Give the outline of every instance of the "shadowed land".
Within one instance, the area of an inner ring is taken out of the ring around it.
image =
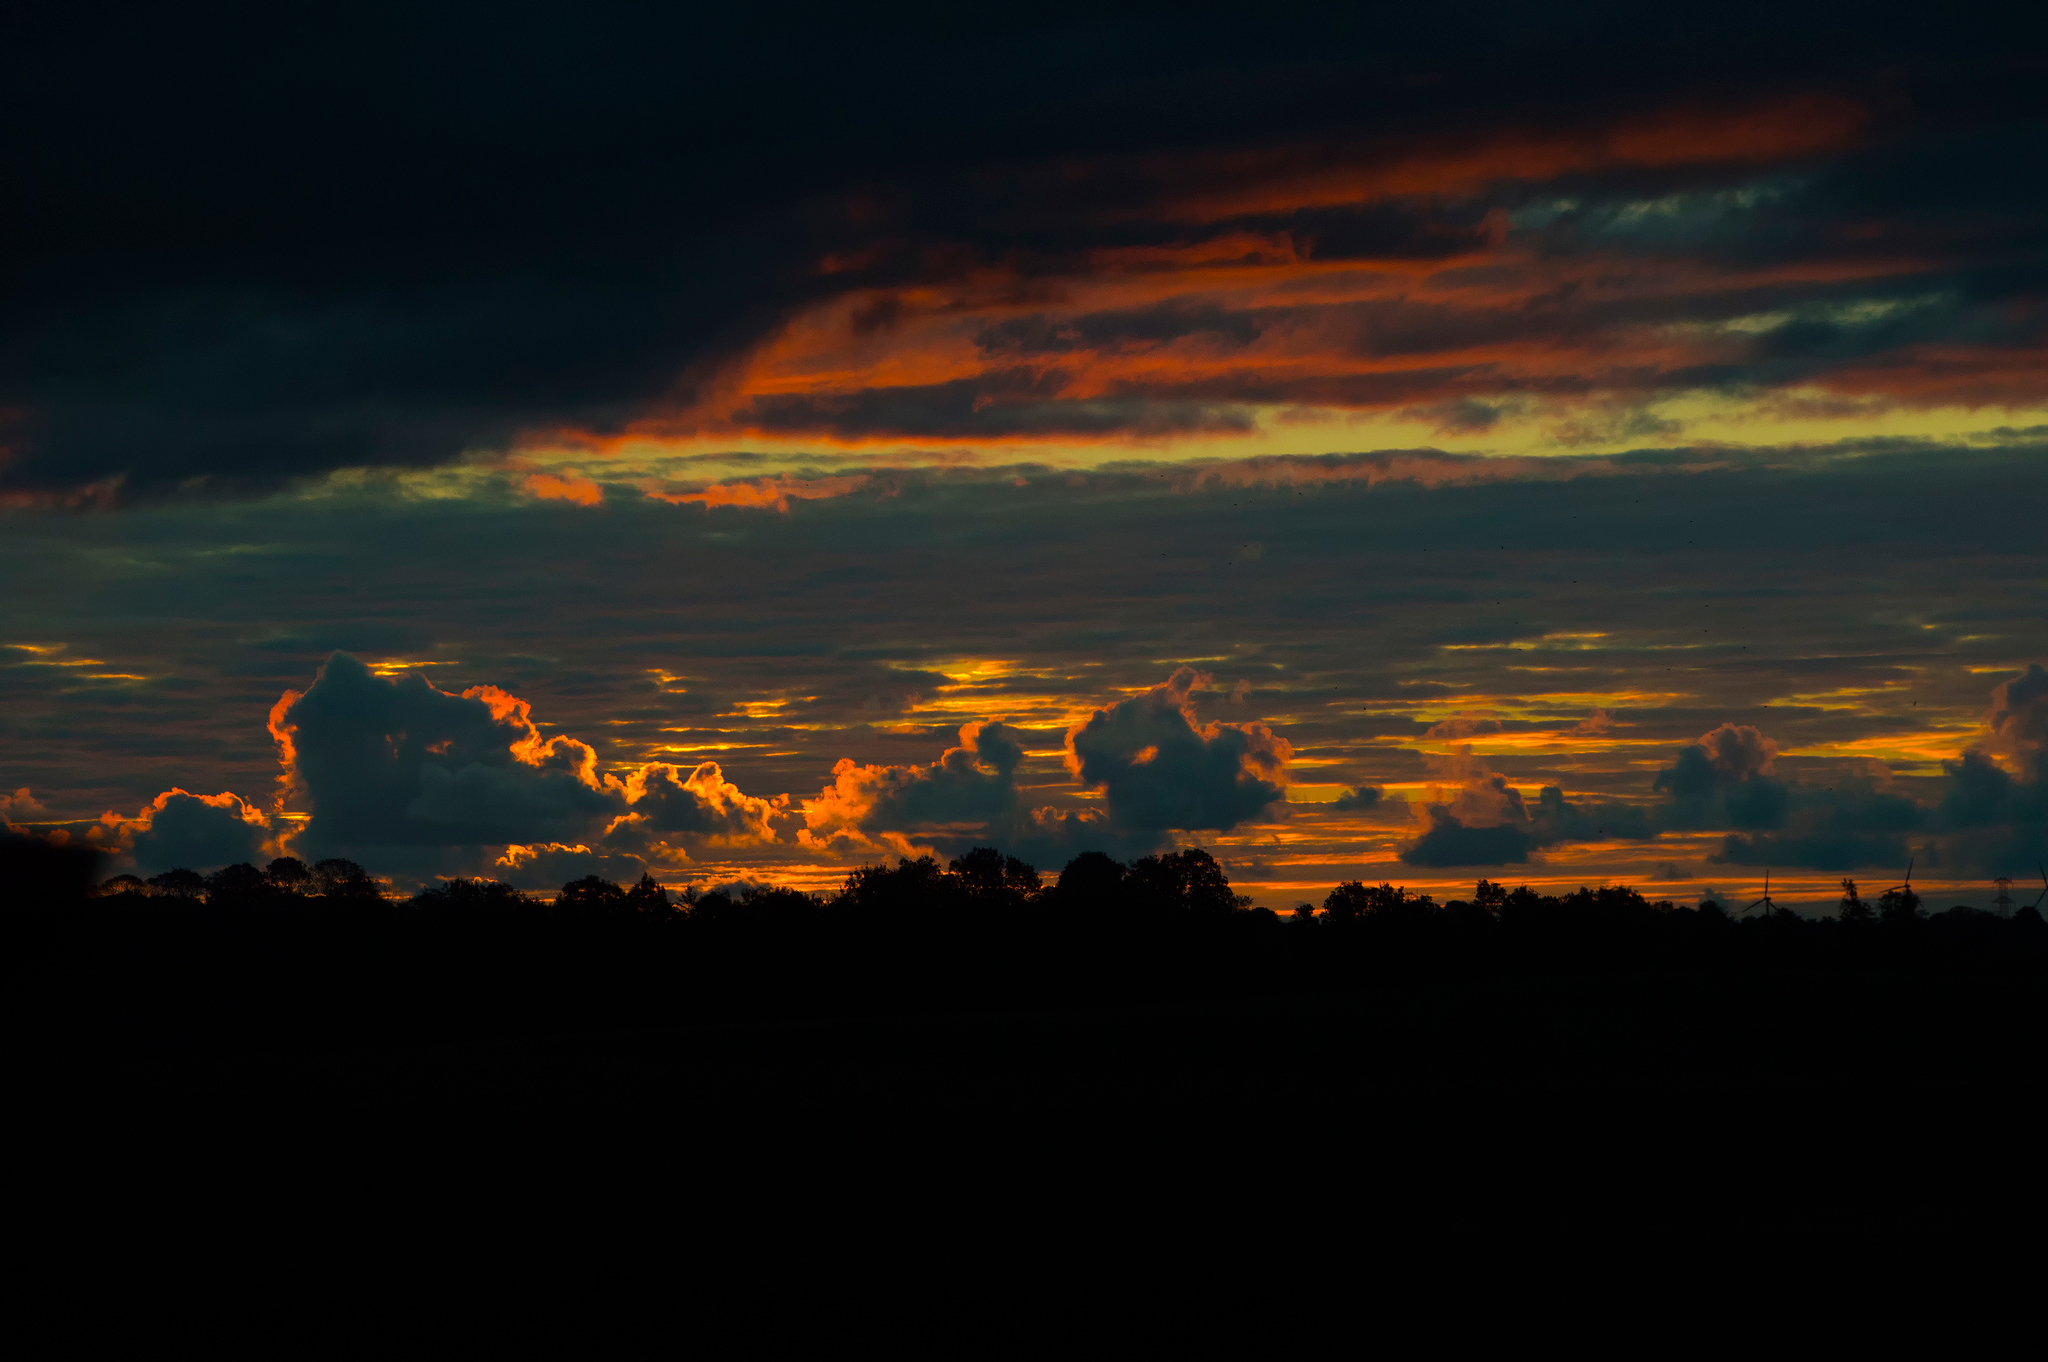
[[[244,867],[89,894],[90,861],[20,841],[9,845],[10,922],[32,971],[25,988],[34,1053],[113,1110],[164,1116],[254,1108],[320,1122],[431,1119],[702,1122],[862,1120],[920,1112],[948,1122],[1181,1113],[1314,1120],[1354,1111],[1527,1113],[1611,1102],[1707,1112],[1848,1102],[1981,1112],[2039,1096],[2038,1034],[2048,1003],[2048,928],[2030,907],[2007,917],[1962,908],[1931,915],[1895,896],[1876,911],[1820,921],[1653,904],[1619,887],[1549,897],[1481,882],[1472,900],[1439,905],[1391,886],[1346,885],[1292,919],[1244,906],[1215,862],[1198,849],[1124,864],[1090,853],[1045,885],[1032,867],[984,848],[943,866],[930,859],[859,869],[829,898],[774,888],[674,902],[658,885],[576,881],[548,902],[488,882],[456,881],[398,903],[348,863]]]

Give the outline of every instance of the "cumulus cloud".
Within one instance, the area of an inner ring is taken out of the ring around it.
[[[1468,827],[1459,816],[1439,806],[1430,808],[1431,829],[1401,851],[1401,860],[1411,865],[1423,867],[1446,867],[1518,864],[1527,862],[1533,842],[1526,828],[1506,823]]]
[[[1927,810],[1917,802],[1886,788],[1890,774],[1877,763],[1864,771],[1840,770],[1826,786],[1781,779],[1773,773],[1779,745],[1753,726],[1723,724],[1681,751],[1673,764],[1659,773],[1653,787],[1662,798],[1650,813],[1659,828],[1728,831],[1716,863],[1844,871],[1871,864],[1904,863],[1908,856],[1905,835],[1928,824]]]
[[[2036,779],[2043,779],[2043,758],[2048,756],[2048,669],[2037,663],[2030,663],[2024,675],[2001,684],[1994,690],[1992,707],[1986,715],[1983,748],[1991,753],[2012,758],[2031,768],[2030,774]]]
[[[304,693],[287,692],[273,709],[270,724],[289,778],[312,805],[312,821],[294,845],[315,856],[364,852],[372,848],[475,846],[516,842],[581,841],[622,809],[623,801],[597,779],[593,750],[567,737],[543,738],[532,722],[529,704],[493,687],[477,687],[457,695],[439,690],[416,673],[381,679],[349,654],[335,653]]]
[[[10,795],[0,795],[0,827],[12,828],[16,819],[45,812],[44,806],[34,798],[29,787],[23,786]]]
[[[639,856],[598,847],[549,843],[540,845],[509,845],[491,868],[493,877],[524,890],[553,890],[575,879],[593,875],[620,882],[634,882],[649,868]]]
[[[200,796],[176,788],[160,794],[131,820],[116,824],[118,841],[126,844],[139,873],[152,874],[177,867],[206,871],[230,864],[261,861],[270,825],[262,812],[234,793]]]
[[[878,844],[908,849],[911,834],[943,849],[960,850],[976,842],[994,842],[1037,865],[1056,865],[1091,849],[1122,857],[1143,855],[1165,845],[1173,831],[1226,830],[1259,815],[1280,798],[1289,746],[1260,722],[1198,724],[1193,697],[1209,679],[1185,666],[1159,687],[1102,708],[1066,734],[1066,766],[1083,787],[1105,794],[1100,808],[1026,808],[1015,776],[1023,758],[1022,733],[1001,723],[971,723],[960,729],[960,743],[929,766],[864,765],[844,758],[834,767],[834,781],[801,806],[806,825],[799,839],[816,846]],[[1241,687],[1225,699],[1243,704],[1249,689]]]
[[[1770,829],[1782,825],[1789,803],[1789,789],[1770,775],[1778,750],[1776,743],[1752,726],[1724,723],[1681,751],[1674,764],[1657,775],[1653,789],[1668,797],[1658,816],[1663,826],[1675,829]]]
[[[1119,827],[1131,830],[1227,830],[1259,816],[1281,796],[1291,746],[1260,722],[1198,724],[1192,699],[1210,678],[1184,666],[1160,686],[1099,710],[1067,735],[1067,765],[1085,787],[1103,791],[1111,820]]]
[[[2033,662],[2024,673],[1996,687],[1980,741],[1944,767],[1949,784],[1933,814],[1937,826],[1948,834],[1936,852],[1953,867],[1985,874],[2020,874],[2048,859],[2048,670]]]
[[[1945,786],[1930,804],[1891,788],[1890,771],[1880,763],[1833,773],[1827,784],[1779,779],[1772,771],[1778,746],[1755,728],[1725,723],[1688,748],[1657,777],[1654,819],[1661,827],[1728,831],[1717,862],[1844,871],[1870,866],[1903,866],[1913,855],[1956,871],[1999,873],[2026,870],[2048,850],[2048,669],[2032,663],[2026,672],[1997,687],[1978,742],[1944,766]]]
[[[774,803],[745,796],[710,762],[685,775],[675,766],[657,762],[618,774],[598,772],[594,749],[568,736],[544,737],[533,721],[529,703],[493,686],[472,687],[458,695],[437,689],[416,673],[385,680],[346,653],[335,653],[305,692],[285,692],[269,721],[289,785],[301,792],[313,811],[310,823],[292,844],[301,856],[339,855],[420,871],[462,859],[463,850],[516,845],[589,846],[610,834],[637,851],[673,837],[771,841]]]
[[[1356,788],[1346,787],[1331,806],[1335,811],[1361,811],[1376,807],[1383,801],[1384,793],[1379,787],[1361,786]]]
[[[1120,827],[1105,809],[1064,810],[1042,807],[1029,810],[1011,829],[1004,845],[1015,855],[1033,865],[1047,868],[1063,866],[1084,852],[1099,852],[1119,860],[1129,860],[1159,851],[1171,841],[1161,830]]]
[[[624,795],[632,810],[607,834],[615,842],[628,826],[644,834],[687,834],[723,844],[773,841],[772,820],[787,803],[786,795],[771,799],[745,795],[736,785],[725,779],[718,763],[705,761],[686,774],[680,767],[666,763],[649,763],[631,772],[623,783]]]
[[[959,729],[960,742],[929,766],[865,765],[843,758],[835,764],[832,783],[801,804],[804,840],[822,843],[836,836],[935,830],[971,825],[992,830],[1010,828],[1020,815],[1015,774],[1023,756],[1020,731],[998,722],[975,722]]]
[[[1519,864],[1529,861],[1532,850],[1560,843],[1655,837],[1655,833],[1641,807],[1621,802],[1569,802],[1560,786],[1542,786],[1534,807],[1500,774],[1492,772],[1466,752],[1435,760],[1440,775],[1456,784],[1439,786],[1425,811],[1431,826],[1401,851],[1401,859],[1411,865],[1434,867]]]

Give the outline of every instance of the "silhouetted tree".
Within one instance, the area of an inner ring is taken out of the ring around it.
[[[1411,920],[1425,917],[1436,908],[1433,900],[1425,895],[1410,895],[1404,887],[1398,888],[1384,882],[1377,886],[1367,886],[1357,881],[1339,883],[1326,898],[1323,910],[1332,921],[1347,921],[1370,917],[1386,921]]]
[[[1102,852],[1088,851],[1076,856],[1063,868],[1055,887],[1062,897],[1080,902],[1094,902],[1112,897],[1123,887],[1127,867]]]
[[[185,868],[175,868],[149,878],[147,883],[155,893],[166,896],[193,899],[197,898],[206,891],[207,880],[196,872]]]
[[[1027,897],[1041,891],[1041,877],[1035,868],[1015,857],[1007,857],[993,847],[976,847],[964,855],[951,861],[948,866],[949,873],[959,876],[969,890],[981,894],[1007,894]]]
[[[409,901],[411,907],[432,911],[454,910],[507,912],[531,907],[530,901],[515,888],[502,882],[485,878],[454,878],[424,889]]]
[[[710,925],[717,925],[732,922],[735,917],[735,901],[729,893],[721,890],[701,893],[691,897],[689,915],[691,921]]]
[[[1860,896],[1856,882],[1848,877],[1840,881],[1843,892],[1838,908],[1838,919],[1844,923],[1858,925],[1868,924],[1875,919],[1871,909]]]
[[[309,892],[315,883],[313,873],[304,863],[295,857],[284,856],[273,859],[264,869],[263,877],[269,887],[285,893],[298,894]]]
[[[639,881],[625,896],[625,905],[639,912],[657,915],[665,915],[673,910],[667,891],[647,873],[643,872]]]
[[[2048,957],[2048,929],[2031,909],[2006,919],[1961,908],[1925,918],[1903,888],[1883,900],[1887,922],[1922,921],[1913,931],[1847,932],[1786,913],[1734,923],[1713,901],[1684,910],[1617,884],[1552,895],[1480,880],[1471,897],[1442,905],[1400,886],[1349,881],[1332,889],[1322,910],[1300,904],[1291,930],[1232,890],[1222,865],[1200,848],[1144,857],[1128,867],[1099,852],[1074,857],[1049,891],[1028,864],[983,847],[944,864],[928,856],[854,869],[832,899],[771,885],[699,895],[685,916],[650,873],[628,889],[595,875],[567,883],[551,903],[490,879],[450,879],[392,906],[360,865],[322,860],[306,877],[322,894],[302,911],[274,911],[298,877],[236,864],[205,880],[187,869],[156,876],[145,904],[134,876],[113,878],[92,898],[93,853],[0,832],[0,893],[31,946],[84,954],[63,979],[100,979],[108,1011],[139,1027],[161,1015],[280,1018],[332,1029],[439,1025],[435,1018],[494,1016],[511,1025],[673,1020],[724,1004],[835,1008],[976,1008],[1136,1002],[1292,988],[1346,990],[1451,973],[1535,966],[1576,979],[1596,970],[1678,968],[1681,973],[1773,963],[1863,971],[1867,962],[1956,962],[1987,982],[2033,971]],[[198,910],[193,899],[204,888],[216,907]]]
[[[596,875],[589,875],[564,884],[554,903],[556,910],[587,913],[620,911],[628,908],[626,891],[619,884]]]
[[[1148,906],[1164,910],[1218,917],[1250,904],[1250,899],[1236,897],[1221,866],[1204,849],[1191,848],[1161,856],[1146,856],[1131,864],[1124,882],[1126,891]]]
[[[381,888],[362,866],[351,860],[340,858],[329,858],[319,861],[311,870],[317,893],[329,898],[362,899],[381,898]]]
[[[90,893],[100,867],[101,857],[97,850],[0,830],[0,903],[13,912],[29,909],[62,910],[83,902]],[[10,946],[18,951],[19,941],[12,941]]]
[[[210,903],[242,903],[260,898],[268,886],[261,871],[247,863],[237,863],[225,866],[205,878],[205,892]]]
[[[102,897],[130,894],[148,895],[149,888],[145,881],[132,874],[122,874],[110,878],[99,885],[95,892]]]
[[[1919,921],[1921,897],[1907,885],[1885,890],[1878,902],[1878,912],[1882,924],[1892,927],[1904,926]]]
[[[843,911],[869,920],[898,919],[926,919],[960,910],[965,906],[967,891],[963,881],[941,869],[934,857],[928,855],[913,859],[899,857],[896,867],[881,865],[861,866],[850,872],[834,904]]]

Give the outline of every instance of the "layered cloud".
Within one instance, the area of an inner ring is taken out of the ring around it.
[[[268,790],[280,767],[260,719],[285,686],[301,691],[333,648],[361,659],[380,686],[415,671],[456,701],[485,682],[530,701],[532,729],[588,745],[600,784],[658,765],[642,786],[729,785],[742,792],[819,794],[835,763],[927,770],[969,719],[999,718],[1023,732],[1013,835],[964,820],[942,835],[990,841],[1056,869],[1067,847],[1132,853],[1142,834],[1111,819],[1109,787],[1083,788],[1060,764],[1062,737],[1107,704],[1144,696],[1182,659],[1249,686],[1245,705],[1196,691],[1196,721],[1258,719],[1293,748],[1286,815],[1162,835],[1209,845],[1264,902],[1286,905],[1341,877],[1458,878],[1394,860],[1436,800],[1464,825],[1519,832],[1531,880],[1640,879],[1667,865],[1720,884],[1715,855],[1779,868],[1843,858],[1811,838],[1843,836],[1871,874],[1937,851],[1954,878],[2028,872],[2040,819],[2026,733],[2041,563],[2022,509],[2048,495],[2042,432],[1983,430],[1966,442],[1912,439],[1509,460],[1412,451],[1331,457],[1136,462],[1084,472],[1023,463],[997,470],[902,461],[858,491],[770,506],[672,506],[606,488],[600,507],[504,495],[501,472],[352,480],[245,502],[168,501],[104,516],[1,512],[0,574],[17,583],[0,658],[0,779],[45,807],[7,815],[18,825],[88,836],[101,809],[131,816],[162,791],[237,791],[273,814],[273,840],[316,812],[301,786],[275,815]],[[666,878],[773,878],[821,888],[848,863],[894,849],[875,831],[825,850],[710,831],[633,834],[651,808],[619,796],[490,829],[516,836],[455,853],[414,846],[415,865],[490,871],[510,846],[632,853]],[[1427,765],[1443,744],[1465,743],[1525,801],[1520,817],[1457,808],[1464,785]],[[1538,841],[1544,788],[1612,834],[1604,804],[1641,807],[1658,838]],[[790,479],[841,475],[846,461],[762,455],[739,467]],[[706,830],[747,822],[727,804],[665,819]],[[1773,747],[1767,766],[1712,733],[1751,728]],[[1377,810],[1314,801],[1346,787],[1386,792]],[[1924,810],[1917,828],[1873,821],[1898,799]],[[526,727],[496,735],[513,781],[540,771],[508,755]],[[1771,786],[1785,794],[1777,824],[1743,802]],[[440,811],[444,832],[486,821],[457,808]],[[403,874],[397,853],[358,857],[381,873]],[[1828,812],[1851,792],[1871,816]]]
[[[1772,7],[1770,53],[1638,10],[1559,15],[1485,6],[1396,16],[1314,6],[1261,26],[1053,11],[892,25],[874,14],[575,17],[364,17],[346,35],[308,18],[204,30],[166,22],[117,45],[89,21],[55,17],[11,43],[5,89],[17,135],[0,326],[0,496],[94,501],[266,485],[341,468],[407,468],[565,445],[600,452],[639,438],[735,444],[1083,448],[1341,433],[1361,419],[1505,447],[1576,447],[1945,407],[2038,407],[2043,369],[2040,188],[2023,174],[2041,110],[2029,19],[1874,25],[1845,47],[1826,7]],[[517,463],[533,496],[597,506],[607,478],[585,458],[575,474]],[[718,481],[670,492],[709,506],[746,504],[770,483]]]

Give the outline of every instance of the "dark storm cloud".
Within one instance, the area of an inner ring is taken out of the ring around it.
[[[1174,302],[1141,310],[1089,314],[1068,320],[1055,320],[1042,314],[1008,319],[986,328],[974,338],[976,345],[989,354],[1022,356],[1083,350],[1100,351],[1180,339],[1193,336],[1240,346],[1255,341],[1264,329],[1284,315],[1277,310],[1231,312],[1215,304],[1195,305]]]
[[[1234,12],[1146,6],[892,15],[840,8],[677,14],[583,6],[570,16],[488,8],[303,10],[221,6],[109,15],[84,5],[10,13],[0,51],[1,162],[14,204],[0,233],[0,487],[64,495],[118,480],[145,494],[191,483],[248,489],[341,466],[429,464],[561,429],[601,434],[690,403],[709,379],[801,308],[849,289],[896,292],[1007,272],[1019,285],[1090,273],[1102,252],[1168,251],[1220,265],[1278,247],[1230,244],[1233,234],[1273,238],[1303,260],[1438,259],[1498,240],[1508,218],[1545,259],[1742,257],[1760,269],[1885,252],[1915,260],[1910,286],[1800,282],[1692,291],[1684,301],[1598,300],[1574,281],[1511,307],[1332,310],[1336,354],[1399,356],[1474,334],[1610,347],[1626,320],[1706,321],[1736,308],[1817,307],[1916,289],[1942,298],[1880,317],[1811,310],[1728,352],[1563,375],[1439,366],[1424,378],[1174,379],[1028,401],[1008,378],[974,388],[753,399],[762,428],[857,433],[1086,434],[1232,429],[1235,402],[1441,403],[1464,420],[1504,394],[1684,383],[1774,383],[1853,370],[1875,392],[1929,383],[1892,362],[1919,346],[1973,347],[2011,372],[1933,379],[1933,387],[2008,394],[2039,376],[2039,178],[2017,173],[2038,141],[2040,82],[2023,64],[2041,20],[1870,22],[1845,41],[1829,6],[1725,7],[1710,35],[1682,17],[1608,5],[1560,13],[1484,4],[1449,14],[1299,6],[1248,25]],[[995,347],[1050,354],[1066,330],[1112,350],[1184,339],[1236,346],[1271,329],[1271,312],[1174,304],[984,330]],[[1774,198],[1742,208],[1711,197],[1749,193],[1759,176]],[[893,313],[877,303],[865,334],[886,335]]]

